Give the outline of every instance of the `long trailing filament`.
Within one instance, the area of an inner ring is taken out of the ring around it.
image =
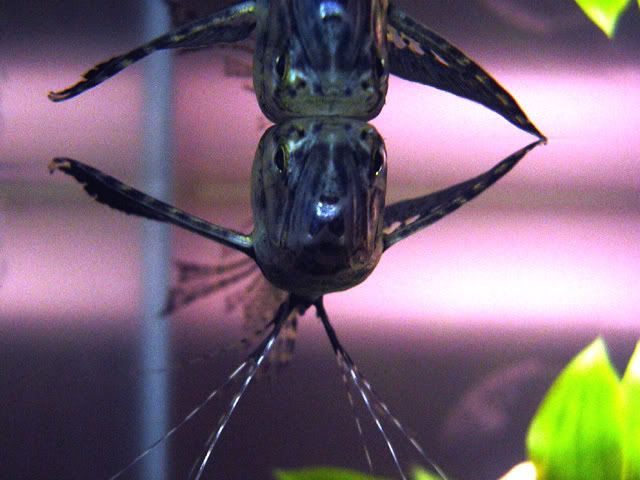
[[[428,464],[432,466],[441,478],[446,480],[446,475],[432,460],[427,457],[423,449],[417,441],[391,412],[388,406],[382,401],[369,382],[358,369],[347,351],[342,347],[332,326],[322,302],[322,297],[314,304],[333,348],[339,368],[345,377],[349,378],[358,391],[363,401],[378,430],[381,434],[398,472],[403,480],[407,479],[394,447],[388,435],[376,410],[385,418],[391,421],[393,425],[397,428]]]

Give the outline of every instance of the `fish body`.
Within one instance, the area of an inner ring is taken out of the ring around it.
[[[170,223],[231,248],[253,259],[268,281],[273,315],[264,314],[256,332],[262,339],[250,355],[231,374],[223,386],[238,378],[243,380],[196,465],[191,478],[201,480],[216,443],[248,385],[282,343],[287,357],[291,355],[298,316],[313,306],[328,335],[352,404],[351,387],[356,389],[383,439],[402,480],[407,477],[382,423],[383,419],[399,430],[427,463],[424,451],[374,391],[338,340],[323,304],[323,295],[356,286],[371,274],[386,249],[460,208],[499,180],[542,140],[535,142],[504,159],[483,174],[443,190],[385,206],[387,164],[384,142],[375,128],[365,122],[377,116],[384,104],[390,73],[476,101],[497,112],[519,128],[545,139],[512,98],[491,76],[451,44],[384,0],[258,0],[241,2],[170,32],[126,53],[107,60],[86,72],[80,82],[62,91],[49,93],[50,100],[63,101],[95,86],[157,50],[197,48],[243,40],[256,31],[256,45],[253,61],[253,83],[260,109],[275,123],[261,138],[254,160],[251,183],[254,229],[249,235],[218,226],[149,196],[92,167],[68,158],[55,158],[49,167],[73,176],[99,202],[126,213]],[[183,420],[111,478],[117,478],[204,407],[221,389],[216,389]],[[224,279],[194,291],[179,291],[171,305],[183,305],[224,283]],[[229,263],[226,269],[234,278],[245,279],[252,273],[245,263]],[[364,450],[371,469],[371,459],[365,444]],[[358,432],[363,433],[356,415]],[[190,274],[200,273],[188,266]]]
[[[292,352],[297,316],[313,306],[328,335],[346,386],[355,388],[385,441],[401,478],[408,479],[380,420],[385,420],[398,429],[429,463],[420,446],[377,395],[338,340],[323,304],[324,295],[357,285],[372,272],[384,251],[405,238],[438,221],[476,197],[505,175],[531,150],[542,142],[535,142],[509,156],[481,175],[439,191],[386,206],[384,200],[386,189],[386,164],[382,155],[384,144],[374,128],[360,121],[341,118],[314,117],[287,121],[273,127],[263,135],[255,156],[252,179],[253,233],[243,234],[211,223],[147,195],[92,167],[68,158],[55,158],[50,165],[51,171],[60,170],[82,183],[86,192],[99,202],[126,213],[175,225],[239,251],[254,260],[267,279],[283,295],[276,295],[277,309],[260,330],[263,340],[229,377],[223,386],[238,378],[243,378],[242,384],[208,441],[193,479],[200,480],[214,448],[237,403],[256,373],[281,346],[287,360]],[[159,443],[170,436],[196,412],[202,409],[220,390],[215,388],[197,408],[112,478],[117,478]],[[239,275],[245,279],[247,274],[240,270]],[[358,431],[362,432],[357,416]]]
[[[375,269],[383,250],[383,216],[386,188],[386,154],[382,138],[373,126],[360,121],[336,117],[310,117],[288,121],[271,127],[263,136],[258,147],[252,173],[252,203],[254,223],[253,238],[256,260],[266,278],[278,288],[312,299],[330,292],[348,289],[363,281]]]
[[[127,52],[108,59],[85,72],[79,82],[62,90],[48,93],[51,101],[64,101],[98,85],[146,56],[163,49],[194,49],[239,42],[246,39],[255,31],[256,39],[253,60],[253,81],[258,103],[267,117],[276,123],[292,118],[311,116],[339,116],[367,121],[376,117],[384,105],[390,73],[405,79],[440,89],[481,104],[497,113],[519,128],[542,139],[546,138],[529,119],[510,93],[479,65],[447,40],[415,20],[387,0],[257,0],[241,2],[187,24]],[[215,84],[211,84],[212,95],[216,95]]]
[[[389,72],[386,30],[387,0],[257,0],[256,5],[256,46],[253,64],[253,82],[259,105],[266,116],[275,123],[294,117],[327,115],[369,120],[377,116],[383,106],[387,92]]]

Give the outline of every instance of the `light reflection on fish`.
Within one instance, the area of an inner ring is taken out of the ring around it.
[[[512,96],[488,73],[448,41],[419,23],[386,0],[258,0],[241,2],[188,24],[128,52],[105,61],[85,73],[81,81],[71,87],[48,94],[52,101],[61,101],[73,97],[97,85],[155,51],[163,49],[190,49],[243,41],[255,30],[256,39],[253,60],[253,83],[260,108],[271,121],[278,122],[295,117],[324,115],[347,117],[367,121],[377,116],[384,104],[390,73],[405,79],[447,91],[479,103],[501,115],[517,127],[542,139],[543,135],[530,121]]]
[[[385,441],[389,452],[401,477],[407,478],[382,422],[386,421],[399,430],[425,459],[430,462],[417,442],[393,415],[360,372],[339,341],[323,305],[324,294],[350,288],[360,283],[372,272],[384,251],[399,241],[446,216],[490,187],[541,141],[533,143],[509,156],[481,175],[435,193],[385,206],[387,164],[383,140],[374,127],[359,120],[319,116],[289,120],[271,127],[261,138],[254,161],[252,179],[252,204],[254,228],[251,234],[244,234],[208,222],[151,197],[83,163],[67,158],[55,158],[50,165],[51,171],[60,170],[82,183],[86,191],[98,201],[126,213],[173,224],[236,250],[255,262],[275,292],[281,292],[281,298],[274,297],[277,308],[266,324],[259,344],[219,389],[214,390],[192,413],[112,478],[117,478],[156,445],[170,436],[213,398],[226,385],[237,379],[241,381],[240,387],[207,443],[206,450],[198,462],[193,478],[200,479],[224,428],[242,395],[257,372],[283,337],[286,345],[294,346],[287,332],[295,332],[296,318],[313,306],[327,333],[351,399],[350,387],[355,388]],[[197,269],[186,267],[183,272],[189,278],[197,277]],[[249,269],[245,261],[230,269]],[[358,431],[362,435],[359,420],[356,416]],[[364,444],[367,461],[372,461]]]

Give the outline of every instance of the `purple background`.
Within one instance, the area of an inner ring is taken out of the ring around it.
[[[498,0],[396,2],[465,50],[508,88],[549,140],[488,193],[440,223],[391,249],[365,284],[326,298],[327,310],[343,343],[385,400],[450,476],[460,479],[492,479],[524,458],[524,435],[535,406],[561,365],[599,334],[604,335],[617,366],[623,367],[640,335],[640,195],[640,13],[634,1],[622,18],[617,38],[610,42],[569,0],[540,2],[542,12],[529,11],[531,2]],[[140,222],[92,203],[69,178],[47,175],[46,163],[60,154],[88,162],[135,185],[139,165],[142,92],[141,67],[135,67],[81,97],[59,105],[47,101],[45,92],[71,84],[92,64],[140,43],[140,11],[130,2],[19,2],[0,6],[0,272],[0,477],[11,479],[107,478],[136,456],[136,346],[140,313]],[[362,450],[328,341],[313,314],[301,320],[299,342],[292,364],[272,380],[266,377],[251,386],[216,449],[207,478],[268,479],[272,469],[331,464],[367,470]],[[248,87],[250,79],[223,76],[228,51],[213,50],[175,57],[175,201],[179,206],[220,224],[242,228],[247,223],[250,167],[258,139],[267,125]],[[389,159],[389,200],[413,196],[474,176],[532,139],[495,114],[453,96],[393,78],[383,113],[373,122],[385,138]],[[173,318],[172,416],[179,420],[232,370],[243,354],[227,351],[202,364],[186,367],[187,360],[233,343],[240,335],[238,314],[225,312],[223,294],[186,309]],[[170,441],[171,478],[185,478],[226,403],[215,402]],[[210,262],[220,259],[220,248],[184,232],[172,231],[176,258]],[[359,411],[378,474],[396,474],[381,440],[361,406]],[[418,460],[402,438],[393,436],[406,465]]]

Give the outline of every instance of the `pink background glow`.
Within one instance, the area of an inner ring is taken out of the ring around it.
[[[558,320],[612,327],[636,325],[640,303],[632,288],[640,281],[638,203],[640,109],[631,107],[640,104],[640,68],[571,73],[556,69],[511,72],[506,66],[496,72],[550,139],[548,146],[538,148],[499,184],[468,207],[389,251],[372,277],[353,291],[330,296],[329,303],[341,317],[354,309],[380,327],[394,321],[420,323],[425,313],[442,321],[496,323],[527,320],[527,325]],[[6,219],[3,252],[9,268],[0,293],[0,306],[6,314],[39,317],[49,314],[75,321],[93,312],[97,317],[131,317],[138,307],[137,220],[121,216],[91,204],[67,178],[47,175],[45,165],[52,155],[66,155],[92,163],[135,184],[140,81],[135,69],[71,102],[54,105],[43,96],[48,89],[72,81],[83,65],[17,65],[9,70],[2,106],[6,126],[2,141],[3,158],[13,158],[25,175],[10,184],[18,209],[14,210],[11,194],[4,203]],[[176,103],[178,204],[200,209],[202,215],[226,225],[235,220],[223,211],[237,204],[238,217],[247,217],[248,184],[254,148],[265,124],[251,94],[238,85],[247,81],[223,77],[221,62],[193,65],[202,58],[195,56],[178,61]],[[393,78],[384,112],[374,122],[386,140],[390,162],[390,200],[416,195],[473,176],[532,139],[482,107],[446,94]]]
[[[398,0],[393,2],[455,43],[497,77],[549,138],[493,188],[451,216],[389,249],[370,278],[351,290],[326,296],[327,310],[340,339],[387,403],[452,478],[493,480],[524,459],[523,435],[537,404],[562,365],[597,335],[605,335],[615,365],[624,365],[640,334],[640,62],[640,9],[628,9],[612,42],[587,21],[573,1],[479,0],[420,1]],[[0,60],[0,274],[0,469],[6,478],[107,478],[140,453],[138,395],[143,382],[155,373],[138,371],[142,316],[142,222],[92,202],[75,182],[59,173],[50,177],[45,167],[54,155],[77,158],[141,188],[143,63],[68,103],[49,103],[46,92],[69,85],[94,63],[141,43],[141,2],[47,2],[23,0],[3,4],[0,31],[4,54]],[[247,392],[214,454],[211,478],[268,478],[273,468],[331,464],[366,470],[352,416],[323,328],[311,313],[301,322],[294,360],[274,381],[256,381]],[[267,124],[245,79],[224,77],[223,50],[174,56],[175,204],[221,225],[243,229],[249,218],[249,177],[256,144]],[[423,194],[474,176],[534,139],[486,109],[442,92],[392,78],[384,112],[373,122],[386,140],[389,162],[388,202]],[[190,360],[226,347],[242,327],[238,315],[226,312],[224,293],[187,308],[170,318],[172,366],[161,372],[171,379],[170,406],[173,420],[187,413],[232,371],[240,357],[228,349],[199,364]],[[170,478],[184,478],[225,406],[219,402],[180,432],[171,448]],[[221,260],[221,247],[173,228],[174,258],[209,263]],[[361,408],[360,413],[378,476],[396,474],[383,444]],[[406,444],[397,441],[402,459],[413,464]]]

